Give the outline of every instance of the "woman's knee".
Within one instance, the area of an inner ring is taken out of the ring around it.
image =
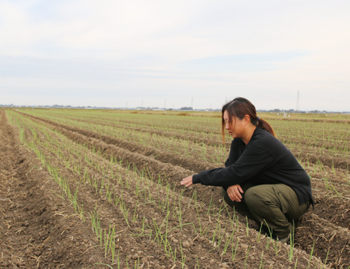
[[[258,208],[261,206],[266,204],[266,198],[264,194],[260,192],[259,186],[255,186],[248,189],[245,193],[244,198],[245,202],[249,208]]]

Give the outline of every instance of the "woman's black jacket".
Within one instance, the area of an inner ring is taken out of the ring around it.
[[[267,131],[257,126],[247,146],[241,139],[237,138],[232,141],[229,157],[225,163],[225,168],[219,168],[203,171],[193,176],[193,183],[200,183],[204,185],[221,186],[226,189],[230,186],[238,184],[242,186],[248,181],[254,185],[269,184],[277,184],[282,183],[291,187],[296,193],[299,199],[301,205],[309,201],[313,204],[310,178],[294,156],[281,142]]]

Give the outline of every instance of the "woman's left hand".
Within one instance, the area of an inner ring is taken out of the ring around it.
[[[193,176],[188,176],[190,177],[187,177],[181,180],[181,185],[185,185],[187,187],[191,186],[193,183]]]
[[[241,202],[243,192],[244,192],[240,185],[238,184],[231,186],[227,189],[227,193],[228,195],[232,201]]]

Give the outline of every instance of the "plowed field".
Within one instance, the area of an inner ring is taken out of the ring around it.
[[[228,154],[229,141],[224,146],[220,141],[220,118],[184,117],[164,115],[144,115],[129,113],[110,113],[95,111],[63,110],[1,110],[0,115],[0,181],[0,268],[11,268],[209,268],[348,268],[350,264],[350,196],[349,155],[350,125],[346,122],[308,122],[308,130],[301,121],[289,122],[277,120],[270,121],[281,139],[294,153],[312,178],[312,187],[316,205],[300,221],[293,239],[287,244],[278,243],[256,231],[254,225],[225,204],[222,200],[220,188],[195,185],[185,190],[180,184],[181,179],[202,170],[222,166]],[[335,125],[338,131],[333,136]]]

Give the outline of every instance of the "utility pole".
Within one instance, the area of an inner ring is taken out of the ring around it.
[[[194,110],[193,105],[193,96],[191,99],[191,106],[192,110]]]
[[[299,91],[297,91],[297,99],[296,108],[296,112],[299,112],[300,108],[299,99]]]

